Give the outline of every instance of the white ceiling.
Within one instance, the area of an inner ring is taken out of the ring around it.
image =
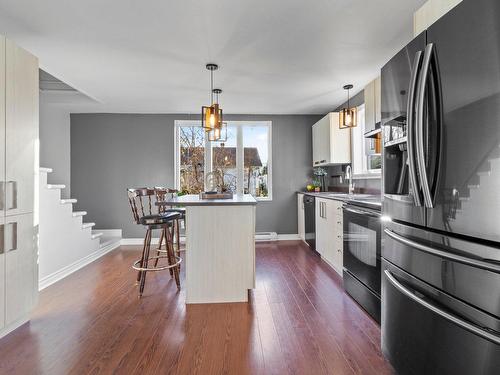
[[[413,13],[425,0],[133,0],[89,0],[79,1],[57,0],[0,0],[0,32],[38,56],[41,68],[96,100],[80,102],[71,110],[85,112],[125,112],[194,113],[209,102],[209,73],[204,69],[207,62],[219,63],[220,67],[215,76],[216,86],[222,88],[221,103],[226,113],[305,114],[321,114],[330,111],[345,100],[344,83],[354,83],[354,94],[376,76],[381,66],[411,38]]]

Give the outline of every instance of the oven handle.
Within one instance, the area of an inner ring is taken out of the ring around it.
[[[478,260],[436,249],[429,246],[425,245],[419,243],[408,239],[386,228],[384,231],[388,236],[397,241],[403,244],[417,249],[433,255],[439,256],[443,258],[465,264],[488,270],[493,272],[500,273],[500,265],[492,264],[486,261]]]
[[[363,210],[355,209],[350,207],[344,206],[344,210],[355,214],[366,215],[366,216],[377,217],[377,218],[381,216],[380,214],[366,210],[367,211]]]
[[[455,315],[451,314],[420,297],[419,297],[396,280],[389,270],[384,270],[385,275],[388,280],[396,289],[415,302],[447,320],[474,334],[492,342],[500,346],[500,336],[493,334],[482,329],[475,325],[461,319]]]

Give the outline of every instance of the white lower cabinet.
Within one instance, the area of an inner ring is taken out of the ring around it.
[[[298,219],[298,234],[300,239],[304,241],[305,239],[305,219],[304,204],[303,200],[304,194],[297,194]]]
[[[24,214],[6,218],[4,226],[5,272],[5,324],[9,325],[21,319],[26,319],[33,307],[36,300],[37,282],[37,254],[36,237],[33,214]]]
[[[0,333],[5,326],[5,255],[4,248],[3,244],[0,244],[0,259]],[[0,216],[0,238],[2,238],[4,233],[4,218]]]
[[[342,276],[343,258],[343,233],[342,208],[343,202],[329,199],[320,198],[316,198],[316,249],[325,261],[337,271]]]

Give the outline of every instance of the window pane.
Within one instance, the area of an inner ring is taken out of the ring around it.
[[[224,184],[223,191],[230,191],[236,193],[237,183],[237,170],[236,161],[237,139],[237,127],[228,125],[227,130],[227,141],[223,143],[217,142],[212,142],[212,172],[219,173],[223,176]]]
[[[187,194],[197,194],[204,190],[204,171],[205,149],[205,130],[199,126],[181,126],[179,129],[180,155],[180,192]]]
[[[253,195],[256,197],[269,197],[269,174],[268,176],[269,147],[268,143],[269,139],[269,126],[243,126],[243,133],[244,159],[244,193]]]

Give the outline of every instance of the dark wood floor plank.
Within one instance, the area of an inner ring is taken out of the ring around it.
[[[257,243],[256,250],[256,288],[249,292],[250,303],[244,304],[185,305],[185,291],[178,292],[168,272],[148,275],[144,298],[138,299],[134,273],[130,266],[141,251],[137,246],[122,247],[41,292],[39,305],[33,314],[31,322],[0,340],[0,374],[154,374],[356,374],[391,374],[392,370],[380,352],[380,327],[343,291],[341,278],[303,243],[295,241]],[[185,279],[183,267],[181,279]]]

